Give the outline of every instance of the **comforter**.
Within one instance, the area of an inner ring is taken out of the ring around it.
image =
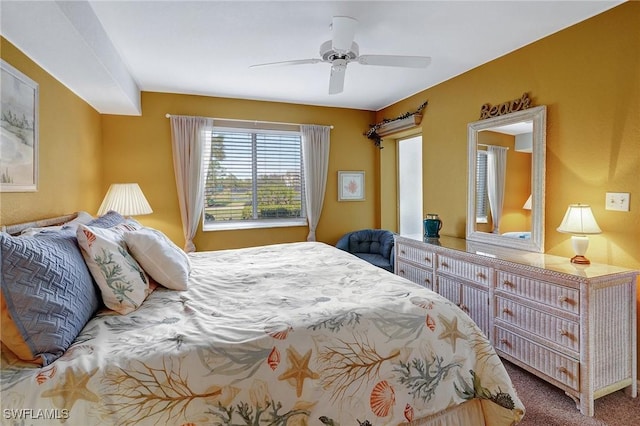
[[[506,425],[519,421],[525,411],[501,362],[484,335],[463,311],[439,295],[323,243],[308,242],[189,254],[192,267],[188,291],[155,290],[137,311],[122,316],[105,309],[88,323],[69,350],[53,364],[40,369],[25,368],[2,352],[2,424],[44,424],[39,420],[77,425],[171,424],[176,425],[397,425],[428,417],[472,399],[482,399],[487,424]]]

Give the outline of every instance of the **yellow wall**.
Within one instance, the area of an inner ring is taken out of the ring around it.
[[[569,236],[556,231],[569,204],[578,202],[590,204],[603,233],[591,236],[587,257],[596,261],[640,270],[640,2],[627,2],[613,9],[415,95],[378,112],[376,121],[414,111],[425,99],[429,101],[421,123],[423,139],[423,187],[425,212],[437,212],[443,221],[442,235],[465,237],[467,174],[467,123],[479,120],[480,106],[486,103],[497,104],[520,97],[526,91],[537,105],[547,105],[546,205],[545,246],[547,253],[569,257],[573,255]],[[604,207],[606,191],[630,193],[630,212],[607,211]],[[387,179],[395,177],[394,150],[382,149],[380,175]],[[396,200],[395,185],[381,185],[381,200]],[[391,225],[385,219],[395,215],[395,202],[381,205],[383,224]],[[637,291],[638,309],[640,313],[640,277]],[[393,146],[393,141],[384,141],[383,146]]]
[[[37,192],[21,193],[0,193],[0,224],[4,225],[66,214],[80,210],[91,210],[98,202],[102,165],[100,160],[101,140],[100,115],[90,106],[43,70],[5,39],[1,37],[0,52],[1,58],[39,84],[39,180]]]
[[[377,148],[362,135],[374,119],[374,113],[367,111],[211,97],[144,92],[142,96],[142,117],[103,115],[103,153],[104,178],[101,189],[104,194],[110,183],[130,181],[139,183],[154,210],[152,215],[139,217],[140,222],[161,229],[180,245],[184,243],[172,161],[170,123],[165,114],[185,115],[267,121],[332,125],[328,180],[323,210],[317,230],[317,239],[332,244],[347,231],[378,226],[376,207],[379,203],[376,180]],[[209,250],[252,246],[272,243],[305,241],[309,230],[305,227],[251,230],[198,232],[194,241],[198,250]],[[337,202],[337,174],[339,170],[365,170],[365,202]]]
[[[184,243],[173,170],[169,121],[164,114],[193,115],[222,118],[332,125],[328,181],[323,210],[316,239],[332,244],[346,232],[367,227],[378,227],[379,183],[377,176],[377,148],[362,135],[374,121],[375,113],[368,111],[233,99],[146,92],[142,94],[143,116],[101,115],[3,38],[0,57],[38,83],[40,99],[39,118],[40,144],[39,191],[32,193],[0,193],[0,224],[4,225],[55,216],[81,210],[95,214],[110,184],[116,182],[138,182],[154,210],[153,214],[136,218],[142,223],[162,230],[180,245]],[[254,230],[198,232],[194,241],[199,250],[242,247],[281,242],[305,241],[308,233],[308,227],[295,227]],[[337,202],[337,174],[339,170],[365,170],[365,202]]]
[[[569,236],[556,231],[568,205],[579,202],[590,204],[603,233],[590,237],[591,243],[587,255],[592,261],[640,269],[640,89],[640,2],[629,2],[417,94],[377,113],[377,121],[415,110],[423,101],[428,100],[421,124],[423,140],[423,179],[424,211],[438,213],[444,224],[441,234],[465,237],[467,179],[467,123],[479,120],[480,106],[486,103],[497,104],[519,97],[527,91],[535,105],[547,105],[546,217],[545,241],[546,253],[565,256],[573,254]],[[630,212],[605,211],[604,206],[606,191],[631,193]],[[381,175],[390,180],[395,174],[387,169],[393,165],[393,148],[381,150]],[[395,200],[395,185],[381,185],[381,200]],[[381,217],[392,216],[395,202],[381,205]],[[382,146],[393,147],[392,143],[384,141]]]
[[[546,243],[547,252],[562,255],[572,253],[568,237],[555,231],[569,202],[590,203],[604,233],[591,238],[590,259],[636,268],[640,262],[640,240],[638,236],[639,153],[639,37],[640,3],[629,2],[413,96],[377,113],[374,121],[372,112],[298,105],[171,94],[143,93],[143,116],[101,116],[3,38],[1,56],[40,84],[40,177],[38,193],[1,193],[0,222],[5,224],[83,209],[95,212],[110,182],[130,180],[140,182],[156,212],[139,220],[163,229],[180,245],[182,241],[170,150],[168,113],[290,122],[333,124],[329,180],[323,216],[318,229],[318,239],[332,243],[347,230],[371,226],[396,227],[395,145],[388,140],[380,151],[361,135],[370,123],[413,110],[425,100],[429,101],[422,120],[424,211],[437,212],[444,221],[443,235],[464,236],[466,215],[466,123],[478,120],[480,106],[487,102],[495,104],[529,92],[536,105],[548,105]],[[257,231],[222,231],[197,234],[196,241],[200,249],[231,247],[305,239],[306,228]],[[338,170],[365,170],[367,174],[367,202],[337,203],[336,176]],[[631,192],[631,213],[604,211],[604,192]]]
[[[424,210],[438,213],[444,221],[443,234],[464,236],[466,204],[466,123],[478,120],[480,104],[499,103],[529,92],[536,105],[548,105],[546,243],[547,252],[562,255],[572,253],[568,237],[555,231],[569,202],[590,203],[604,233],[591,238],[590,259],[635,268],[640,264],[639,192],[640,146],[640,51],[638,44],[640,29],[640,2],[627,3],[415,95],[375,114],[365,111],[183,95],[143,93],[143,116],[102,116],[29,59],[2,37],[0,56],[40,84],[40,168],[39,191],[34,193],[1,193],[0,222],[6,224],[84,209],[95,213],[110,182],[132,180],[141,183],[156,211],[140,220],[164,226],[175,241],[181,241],[169,141],[169,123],[163,114],[168,113],[290,122],[333,124],[329,179],[324,211],[318,231],[319,239],[331,242],[348,230],[370,226],[395,227],[395,159],[395,147],[385,140],[386,149],[378,150],[361,135],[370,123],[411,111],[428,98],[422,125],[424,148]],[[277,240],[301,240],[306,236],[306,228],[285,230],[213,232],[196,236],[201,249],[259,244]],[[365,170],[367,174],[367,202],[337,203],[336,176],[338,170]],[[604,211],[604,192],[631,192],[631,213]]]
[[[548,105],[546,252],[563,255],[572,253],[568,237],[555,231],[569,202],[590,203],[604,233],[591,238],[590,259],[637,268],[640,262],[638,177],[639,163],[639,51],[640,3],[629,2],[413,96],[375,114],[365,111],[171,94],[143,93],[143,116],[102,116],[45,72],[3,38],[1,56],[40,84],[40,177],[38,193],[1,193],[0,222],[5,224],[83,209],[95,212],[110,182],[135,180],[142,185],[156,212],[139,220],[163,229],[180,245],[182,240],[170,149],[168,113],[290,122],[333,124],[329,179],[324,210],[318,231],[318,239],[332,243],[347,230],[373,226],[396,227],[395,146],[388,140],[380,151],[361,135],[370,123],[411,111],[428,98],[422,123],[424,211],[437,212],[444,221],[443,235],[464,236],[466,204],[466,123],[477,120],[481,104],[503,102],[529,92],[536,105]],[[256,231],[222,231],[197,234],[196,243],[201,250],[304,239],[307,231],[303,228]],[[367,192],[365,202],[337,202],[336,175],[338,170],[366,170]],[[604,192],[631,192],[631,213],[604,211]]]

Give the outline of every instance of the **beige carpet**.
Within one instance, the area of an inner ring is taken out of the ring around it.
[[[598,399],[595,402],[595,413],[594,417],[583,416],[576,407],[574,401],[561,390],[549,384],[520,368],[504,360],[504,363],[519,396],[526,408],[526,414],[519,426],[631,426],[640,425],[640,397],[634,399],[629,397],[622,391],[618,391]]]

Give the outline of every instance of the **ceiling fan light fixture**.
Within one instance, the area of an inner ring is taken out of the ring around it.
[[[346,69],[347,64],[347,60],[343,59],[335,59],[332,63],[332,71],[337,72],[344,72]]]

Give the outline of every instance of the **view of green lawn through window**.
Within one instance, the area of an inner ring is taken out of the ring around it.
[[[296,132],[255,131],[235,129],[223,130],[215,129],[208,133],[204,156],[205,183],[204,187],[205,203],[204,210],[205,224],[214,224],[220,221],[246,221],[306,218],[303,200],[303,171],[300,134]]]

